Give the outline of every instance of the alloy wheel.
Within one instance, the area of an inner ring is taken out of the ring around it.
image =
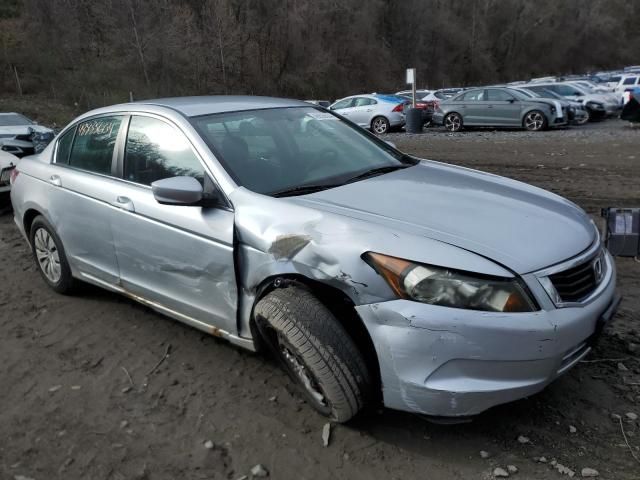
[[[388,130],[388,125],[384,118],[376,118],[373,122],[373,129],[376,134],[383,134],[387,132]]]
[[[45,228],[38,228],[34,235],[34,241],[37,261],[41,270],[48,280],[54,284],[59,282],[62,274],[58,249],[52,236]]]
[[[544,118],[542,114],[538,112],[531,112],[526,115],[525,120],[525,125],[528,130],[533,131],[537,131],[543,128],[544,122]]]
[[[451,132],[455,132],[459,131],[462,125],[462,120],[460,116],[456,114],[451,114],[446,117],[445,122],[445,128]]]

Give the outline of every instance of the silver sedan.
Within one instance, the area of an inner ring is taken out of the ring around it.
[[[509,179],[405,155],[369,133],[327,110],[298,101],[251,97],[193,97],[122,104],[89,112],[73,121],[42,154],[22,159],[12,177],[15,223],[29,243],[43,280],[58,293],[70,294],[81,280],[122,294],[189,325],[250,350],[266,350],[277,357],[312,407],[335,421],[345,422],[378,397],[389,408],[439,416],[462,417],[538,392],[586,356],[595,338],[617,309],[616,272],[611,256],[603,247],[596,227],[580,208],[559,196]]]
[[[405,118],[404,107],[410,102],[405,98],[394,95],[366,94],[347,97],[336,101],[329,108],[339,114],[360,126],[369,129],[377,134],[383,134],[387,133],[392,129],[397,129],[405,125]]]

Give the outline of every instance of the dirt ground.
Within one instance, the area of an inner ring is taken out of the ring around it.
[[[534,397],[492,409],[470,423],[452,426],[435,425],[417,416],[383,409],[347,424],[333,426],[329,447],[323,447],[321,432],[325,421],[303,403],[285,375],[271,362],[182,325],[117,295],[87,286],[79,296],[63,297],[52,292],[39,277],[27,246],[13,224],[10,213],[0,217],[0,479],[110,479],[236,479],[248,474],[253,466],[261,463],[274,479],[490,479],[494,468],[515,465],[519,472],[510,476],[519,479],[566,478],[551,464],[553,460],[580,475],[584,467],[598,470],[602,479],[639,479],[640,466],[631,455],[640,456],[640,423],[626,419],[626,412],[640,414],[640,305],[640,264],[631,259],[617,259],[620,290],[625,296],[621,309],[589,360],[605,361],[583,363]],[[640,131],[614,120],[577,129],[539,133],[478,131],[451,135],[435,128],[422,135],[391,134],[386,137],[408,153],[472,167],[529,182],[570,198],[596,217],[603,206],[640,206]],[[619,422],[611,414],[620,414],[631,449],[626,445]],[[519,443],[518,436],[527,436],[529,443]],[[158,366],[168,348],[171,354]],[[547,464],[533,459],[544,455]]]

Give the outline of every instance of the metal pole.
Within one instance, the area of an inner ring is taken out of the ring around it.
[[[416,109],[416,70],[414,67],[413,71],[413,75],[412,92],[412,108]]]

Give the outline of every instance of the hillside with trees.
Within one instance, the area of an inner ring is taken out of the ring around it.
[[[535,75],[580,72],[640,63],[640,0],[622,0],[210,0],[3,0],[0,4],[0,89],[9,96],[19,93],[45,95],[86,108],[125,100],[132,91],[136,98],[198,94],[242,93],[330,99],[357,92],[392,91],[403,88],[404,68],[414,66],[418,71],[420,87],[459,86],[530,78]]]

